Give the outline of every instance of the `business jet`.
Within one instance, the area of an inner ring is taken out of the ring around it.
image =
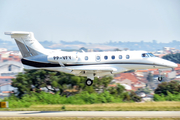
[[[59,50],[55,50],[45,49],[35,38],[33,33],[31,32],[11,31],[13,32],[5,32],[5,35],[11,35],[11,38],[14,38],[21,53],[23,58],[21,60],[26,70],[27,69],[43,69],[55,71],[59,71],[72,74],[79,76],[87,76],[86,85],[90,87],[93,83],[94,77],[98,77],[102,76],[107,75],[123,72],[130,70],[147,69],[153,69],[173,68],[177,67],[177,64],[173,63],[173,62],[156,57],[151,53],[149,53],[145,51],[124,51],[102,52],[68,52]],[[159,77],[160,82],[162,79],[162,77]]]

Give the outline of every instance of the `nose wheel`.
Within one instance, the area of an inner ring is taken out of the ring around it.
[[[86,80],[86,85],[89,86],[91,86],[93,84],[93,80],[89,79]]]
[[[162,77],[158,77],[158,81],[162,82],[160,81],[162,81]]]
[[[163,71],[159,70],[160,77],[159,75],[158,80],[159,81],[161,82],[163,79],[161,72]]]

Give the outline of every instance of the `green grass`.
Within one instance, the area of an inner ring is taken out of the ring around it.
[[[169,92],[166,92],[169,94],[166,96],[162,94],[163,95],[154,94],[154,100],[157,101],[180,101],[180,93],[178,94],[173,94]]]
[[[46,105],[31,105],[30,107],[26,108],[18,108],[0,109],[1,111],[5,110],[12,111],[32,111],[180,111],[180,102],[176,101],[165,101],[163,102],[154,102],[136,103],[113,103],[95,104],[91,104],[77,105],[65,104],[67,105],[62,104]]]
[[[26,94],[20,99],[13,95],[5,100],[9,102],[9,107],[14,108],[27,108],[31,106],[32,105],[37,105],[42,104],[40,105],[55,104],[77,104],[75,105],[83,104],[87,104],[104,103],[118,103],[122,102],[122,98],[118,97],[114,98],[116,97],[112,95],[108,92],[106,91],[100,94],[94,93],[90,94],[87,92],[82,92],[82,93],[67,97],[65,96],[60,96],[58,93],[53,95],[53,94],[43,92],[39,93],[33,93],[33,92],[29,95],[30,94]]]

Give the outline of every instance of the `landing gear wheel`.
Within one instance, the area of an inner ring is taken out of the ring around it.
[[[89,79],[86,80],[86,85],[89,86],[91,86],[93,84],[93,80]]]
[[[158,77],[158,81],[162,81],[162,77]]]

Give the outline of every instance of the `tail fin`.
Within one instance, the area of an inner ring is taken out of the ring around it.
[[[23,57],[27,57],[34,56],[41,54],[44,54],[45,50],[45,48],[34,38],[34,34],[31,32],[23,32],[17,31],[14,31],[10,32],[5,32],[5,35],[11,35],[11,38],[14,38]]]

